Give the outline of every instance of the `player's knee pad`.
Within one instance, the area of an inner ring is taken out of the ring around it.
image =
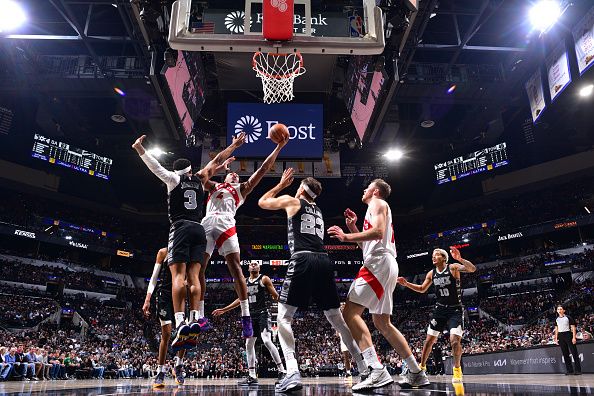
[[[440,334],[441,333],[433,329],[429,326],[427,330],[427,335],[437,337],[439,337]]]

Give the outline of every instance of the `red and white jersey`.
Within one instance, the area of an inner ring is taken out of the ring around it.
[[[239,183],[217,183],[215,188],[211,193],[207,201],[207,205],[205,217],[215,215],[226,215],[235,216],[237,209],[243,204],[244,200],[241,194],[240,188],[241,184]]]
[[[383,238],[380,240],[375,240],[362,242],[362,246],[364,262],[373,256],[380,256],[385,254],[389,254],[396,258],[396,252],[395,239],[392,221],[392,215],[389,205],[388,210]],[[364,220],[363,231],[373,228],[373,224],[375,221],[368,207]]]

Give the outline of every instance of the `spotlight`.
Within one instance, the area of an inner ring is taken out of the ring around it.
[[[594,84],[589,84],[591,85],[584,86],[584,87],[580,89],[579,94],[582,97],[587,97],[591,95],[593,93],[594,89]]]
[[[383,155],[388,161],[398,161],[403,158],[404,154],[404,153],[401,149],[395,148],[397,149],[392,149],[387,152]]]
[[[113,89],[115,93],[119,94],[121,96],[126,96],[126,93],[121,89],[117,87],[114,87]]]
[[[167,66],[171,68],[176,66],[178,56],[178,52],[177,51],[172,49],[173,48],[167,48],[164,52],[164,60]]]
[[[448,94],[452,94],[456,89],[457,87],[455,84],[451,86],[447,91]]]
[[[584,206],[585,211],[589,214],[591,213],[590,209],[586,206]]]
[[[562,11],[558,1],[552,0],[542,0],[533,6],[529,14],[532,25],[542,33],[548,31],[557,21],[561,15]]]
[[[0,32],[14,30],[25,22],[27,18],[24,11],[19,4],[11,0],[0,0],[0,9],[3,12],[0,12]]]
[[[166,153],[159,147],[155,147],[148,150],[146,151],[149,153],[153,156],[157,158]]]
[[[65,236],[64,238],[67,240],[72,240],[72,236]]]

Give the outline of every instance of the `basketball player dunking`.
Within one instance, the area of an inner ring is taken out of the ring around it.
[[[288,195],[276,196],[293,182],[293,168],[285,170],[279,183],[259,199],[259,207],[269,210],[285,210],[288,220],[288,241],[291,257],[279,299],[277,321],[280,341],[288,372],[276,385],[276,392],[285,392],[302,388],[301,378],[295,353],[295,340],[291,325],[297,308],[307,308],[311,299],[323,310],[327,319],[336,331],[338,331],[351,354],[355,358],[360,372],[365,371],[366,367],[361,354],[341,314],[339,297],[328,255],[324,248],[324,222],[321,210],[314,202],[322,190],[321,184],[312,177],[305,178],[301,183],[294,197]]]
[[[427,273],[423,284],[419,285],[410,283],[403,277],[398,277],[398,283],[416,292],[425,293],[433,282],[436,299],[436,303],[431,321],[427,330],[427,335],[422,349],[421,364],[422,371],[426,371],[426,363],[433,346],[442,331],[447,327],[450,333],[450,341],[454,358],[454,365],[452,383],[459,383],[463,381],[461,365],[462,349],[461,341],[463,334],[463,310],[461,298],[460,273],[465,272],[471,273],[476,271],[475,265],[469,261],[462,258],[459,250],[455,247],[450,247],[451,256],[460,263],[448,264],[448,253],[442,249],[434,249],[432,259],[435,268]]]
[[[255,346],[257,335],[259,335],[262,341],[269,351],[277,366],[280,379],[285,371],[278,349],[271,339],[271,319],[269,311],[269,305],[270,299],[278,302],[279,296],[273,285],[271,280],[268,276],[260,274],[260,265],[254,261],[249,264],[249,276],[246,281],[248,293],[249,308],[253,325],[254,336],[246,339],[246,348],[248,367],[249,372],[245,379],[239,382],[239,386],[248,386],[258,384],[256,373],[256,355]],[[213,316],[219,316],[235,308],[241,304],[238,298],[226,307],[213,311]]]
[[[362,381],[352,387],[353,391],[379,388],[390,384],[394,381],[386,368],[381,364],[372,343],[371,334],[362,316],[365,309],[369,310],[375,326],[407,364],[410,370],[400,384],[406,386],[418,387],[430,384],[426,375],[419,367],[406,340],[397,328],[393,326],[390,320],[393,306],[393,293],[397,283],[398,267],[396,260],[396,251],[391,211],[386,201],[391,191],[390,187],[383,179],[376,179],[371,182],[363,194],[362,201],[368,205],[362,233],[356,227],[357,215],[348,208],[345,212],[346,223],[350,233],[346,234],[338,225],[328,228],[329,235],[343,242],[357,242],[363,250],[364,264],[350,288],[343,313],[344,318],[361,350],[366,363],[369,368],[368,375],[362,377]]]
[[[173,303],[171,291],[172,280],[170,270],[163,264],[167,255],[167,249],[163,248],[158,251],[152,275],[150,279],[144,304],[142,308],[145,318],[150,318],[150,304],[152,296],[156,289],[156,310],[161,326],[161,338],[159,346],[157,375],[153,384],[153,388],[158,389],[164,387],[165,375],[164,367],[167,355],[174,317]],[[183,364],[183,358],[185,354],[185,349],[181,349],[175,358],[174,372],[177,385],[183,385],[184,381]]]
[[[210,180],[204,183],[205,190],[209,192],[205,216],[201,223],[205,230],[206,236],[206,251],[204,259],[204,264],[201,268],[199,277],[201,288],[199,308],[199,318],[204,317],[204,299],[206,286],[205,271],[206,267],[215,247],[221,256],[225,257],[228,268],[234,279],[235,287],[241,310],[243,334],[244,338],[250,338],[254,335],[252,327],[246,282],[240,265],[240,249],[235,224],[235,217],[237,210],[248,196],[259,183],[268,170],[272,168],[280,151],[288,142],[288,138],[280,142],[255,173],[245,182],[239,184],[239,176],[233,172],[227,174],[223,183],[215,183]]]
[[[150,153],[146,152],[142,144],[147,135],[140,136],[132,145],[148,168],[161,180],[166,184],[168,193],[168,213],[171,226],[169,235],[168,252],[166,260],[172,275],[172,294],[175,322],[175,331],[173,335],[172,348],[177,351],[187,343],[190,333],[197,334],[206,322],[198,323],[198,313],[200,294],[199,272],[206,248],[206,238],[204,228],[200,223],[203,213],[204,190],[203,185],[223,166],[234,150],[245,142],[245,133],[233,138],[232,144],[220,153],[201,170],[193,175],[190,161],[184,158],[178,159],[173,163],[174,172],[169,171],[162,167],[159,163]],[[185,324],[186,276],[190,291],[190,325]]]

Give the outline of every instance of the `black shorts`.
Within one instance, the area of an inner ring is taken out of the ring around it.
[[[286,276],[280,295],[279,302],[292,306],[300,308],[308,308],[311,299],[320,309],[325,310],[339,308],[340,302],[329,258],[327,254],[323,253],[314,253],[305,252],[294,254],[291,258],[288,266]]]
[[[206,249],[206,238],[203,226],[199,223],[186,220],[177,220],[170,227],[168,246],[168,251],[166,261],[168,265],[175,263],[180,263],[203,262]]]
[[[156,292],[156,307],[157,317],[160,319],[161,323],[165,322],[169,322],[173,324],[175,320],[174,315],[174,310],[171,289],[159,287]]]
[[[429,326],[430,329],[440,333],[447,329],[447,330],[456,329],[460,326],[460,331],[464,329],[463,311],[461,306],[450,307],[446,306],[441,306],[437,305],[434,309],[431,320]]]
[[[271,319],[268,314],[268,312],[256,313],[250,312],[251,316],[254,337],[260,337],[261,333],[265,330],[271,331],[272,324]]]

